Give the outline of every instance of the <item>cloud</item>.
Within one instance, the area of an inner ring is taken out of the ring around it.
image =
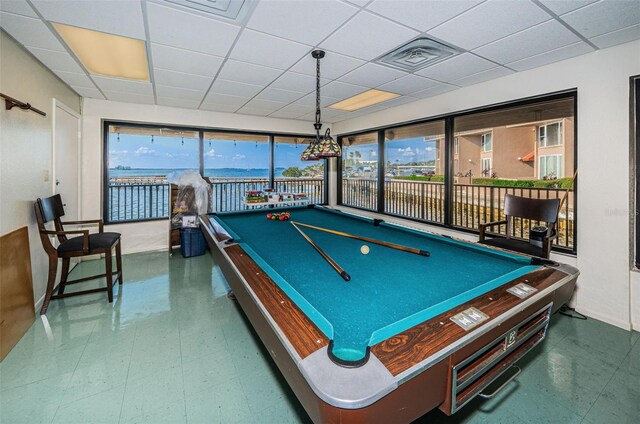
[[[377,156],[377,152],[373,150],[372,149],[371,154],[372,157],[376,157]]]
[[[191,155],[187,153],[166,153],[165,156],[169,158],[175,158],[188,157]]]
[[[205,153],[204,154],[205,157],[214,157],[216,156],[215,154],[215,150],[213,149],[211,149]]]
[[[406,147],[408,148],[398,148],[398,151],[403,153],[402,156],[409,157],[411,157],[416,156],[416,152],[413,151],[411,147]]]
[[[405,148],[398,148],[398,151],[401,152],[405,152],[413,150],[410,148],[412,147],[409,147]]]
[[[142,155],[150,155],[155,154],[155,150],[142,146],[144,147],[140,147],[136,150],[135,154],[139,156]]]
[[[123,156],[128,154],[128,150],[110,150],[109,153],[110,155],[117,156]]]
[[[237,154],[232,157],[232,160],[241,160],[246,158],[246,155],[241,154]]]

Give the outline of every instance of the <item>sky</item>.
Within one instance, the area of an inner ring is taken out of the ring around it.
[[[110,134],[109,149],[109,167],[113,168],[120,165],[135,168],[157,168],[162,169],[185,168],[198,168],[199,160],[198,139],[184,137],[184,145],[180,138],[155,136],[152,143],[150,136],[119,134]],[[263,142],[259,143],[240,141],[236,142],[225,140],[206,140],[204,144],[204,160],[205,168],[268,168],[269,160],[268,143]],[[403,163],[415,161],[426,161],[435,159],[435,142],[425,142],[423,137],[387,142],[386,160],[395,163]],[[306,146],[278,143],[275,148],[275,166],[285,168],[292,166],[303,168],[312,163],[300,161],[299,157]],[[361,152],[361,160],[377,160],[376,145],[361,145],[347,148],[347,152],[357,150]]]
[[[199,158],[198,139],[190,138],[184,138],[184,145],[180,138],[155,136],[152,144],[150,136],[120,134],[118,139],[117,134],[110,134],[109,143],[109,167],[113,168],[120,165],[135,168],[157,168],[161,169],[184,168],[199,168]],[[204,147],[204,162],[205,168],[269,168],[269,152],[268,143],[262,142],[257,143],[244,141],[235,142],[227,140],[205,140]],[[285,167],[295,166],[302,168],[309,166],[310,162],[302,162],[299,158],[306,145],[301,144],[297,146],[290,144],[277,143],[275,150],[276,167]]]
[[[421,137],[408,139],[389,141],[386,142],[385,160],[400,164],[410,162],[435,160],[436,156],[436,143],[432,141],[427,142]],[[346,148],[347,154],[351,151],[360,151],[361,155],[360,160],[368,161],[377,159],[377,146],[373,144],[353,146]]]

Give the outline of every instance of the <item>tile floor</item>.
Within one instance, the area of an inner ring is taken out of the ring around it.
[[[208,255],[187,259],[162,253],[148,253],[124,256],[125,285],[111,306],[103,293],[53,301],[45,322],[39,318],[0,366],[0,422],[4,424],[177,423],[201,424],[222,423],[308,423],[309,419],[264,349],[236,304],[225,297],[227,286],[221,272]],[[546,341],[520,363],[523,371],[511,388],[492,401],[475,400],[451,418],[434,410],[416,422],[523,423],[640,423],[640,334],[627,332],[593,319],[582,321],[557,315],[553,320]],[[83,262],[73,273],[75,277],[99,271],[102,261]]]

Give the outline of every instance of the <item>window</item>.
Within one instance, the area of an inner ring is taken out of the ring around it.
[[[384,198],[384,212],[397,215],[437,222],[444,222],[444,164],[441,153],[441,148],[444,144],[444,131],[445,127],[443,119],[421,124],[390,129],[385,131],[384,152],[385,167]]]
[[[125,222],[169,217],[169,198],[167,182],[167,174],[188,169],[199,170],[199,137],[197,131],[175,128],[117,125],[108,125],[106,135],[108,142],[106,152],[108,166],[105,168],[106,186],[104,194],[105,222]]]
[[[486,133],[481,136],[481,140],[482,150],[484,152],[491,152],[492,150],[492,133]]]
[[[565,174],[564,168],[573,169],[574,154],[573,125],[567,125],[564,143],[551,147],[541,149],[540,136],[547,142],[559,139],[562,127],[559,122],[574,123],[574,97],[555,100],[528,103],[520,106],[499,108],[491,111],[473,113],[454,118],[454,132],[459,141],[459,169],[454,175],[458,178],[453,186],[452,226],[476,230],[479,224],[500,219],[502,215],[502,204],[505,194],[511,194],[536,198],[563,198],[568,179],[562,180]],[[572,250],[574,246],[574,213],[575,207],[573,193],[570,193],[560,215],[559,235],[555,246]],[[513,226],[511,236],[527,239],[531,222],[523,222]],[[503,233],[507,229],[500,227]]]
[[[312,140],[312,138],[276,136],[274,139],[274,175],[275,187],[277,191],[303,193],[307,194],[313,203],[320,203],[324,202],[324,190],[325,160],[311,161],[301,161],[300,156]]]
[[[377,210],[377,186],[378,164],[378,153],[377,132],[345,137],[342,138],[342,201],[345,205],[357,207],[366,209]]]
[[[459,154],[459,142],[458,137],[455,137],[454,140],[454,152],[455,154]]]
[[[485,176],[491,176],[491,172],[492,168],[491,163],[492,165],[492,159],[490,158],[482,158],[482,175]]]
[[[288,178],[283,177],[285,166],[295,166],[301,150],[295,147],[301,143],[306,147],[309,141],[308,136],[283,136],[265,133],[237,132],[180,127],[168,125],[105,122],[103,129],[103,153],[105,160],[103,175],[103,218],[106,224],[168,218],[170,206],[168,178],[171,173],[193,170],[203,175],[211,187],[212,209],[218,211],[230,211],[248,209],[242,200],[247,190],[260,190],[273,187],[282,191],[306,192],[313,203],[325,203],[324,161],[304,163],[309,169],[301,168],[306,181],[297,178],[295,184]],[[272,150],[274,154],[273,164],[271,160]],[[292,157],[286,150],[291,149]]]
[[[539,161],[539,179],[548,180],[552,180],[563,177],[563,155],[547,155],[545,156],[540,156]]]
[[[562,122],[557,122],[552,124],[542,125],[538,128],[538,140],[541,147],[557,146],[562,144]]]

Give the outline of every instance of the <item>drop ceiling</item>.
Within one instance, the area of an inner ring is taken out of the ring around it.
[[[183,7],[188,1],[134,0],[1,0],[0,5],[0,26],[80,95],[90,98],[313,121],[314,117],[315,62],[309,53],[317,47],[328,51],[321,63],[323,122],[336,122],[548,64],[640,38],[640,0],[371,0],[227,0],[216,2],[201,0],[195,2],[208,7]],[[90,74],[53,30],[53,22],[144,40],[150,71],[150,81],[144,82],[112,78]],[[376,60],[387,52],[418,37],[428,37],[460,50],[460,54],[411,73],[379,64]],[[389,101],[352,112],[329,109],[328,106],[372,88],[393,92],[402,95]],[[234,11],[226,15],[208,10],[209,6]]]

